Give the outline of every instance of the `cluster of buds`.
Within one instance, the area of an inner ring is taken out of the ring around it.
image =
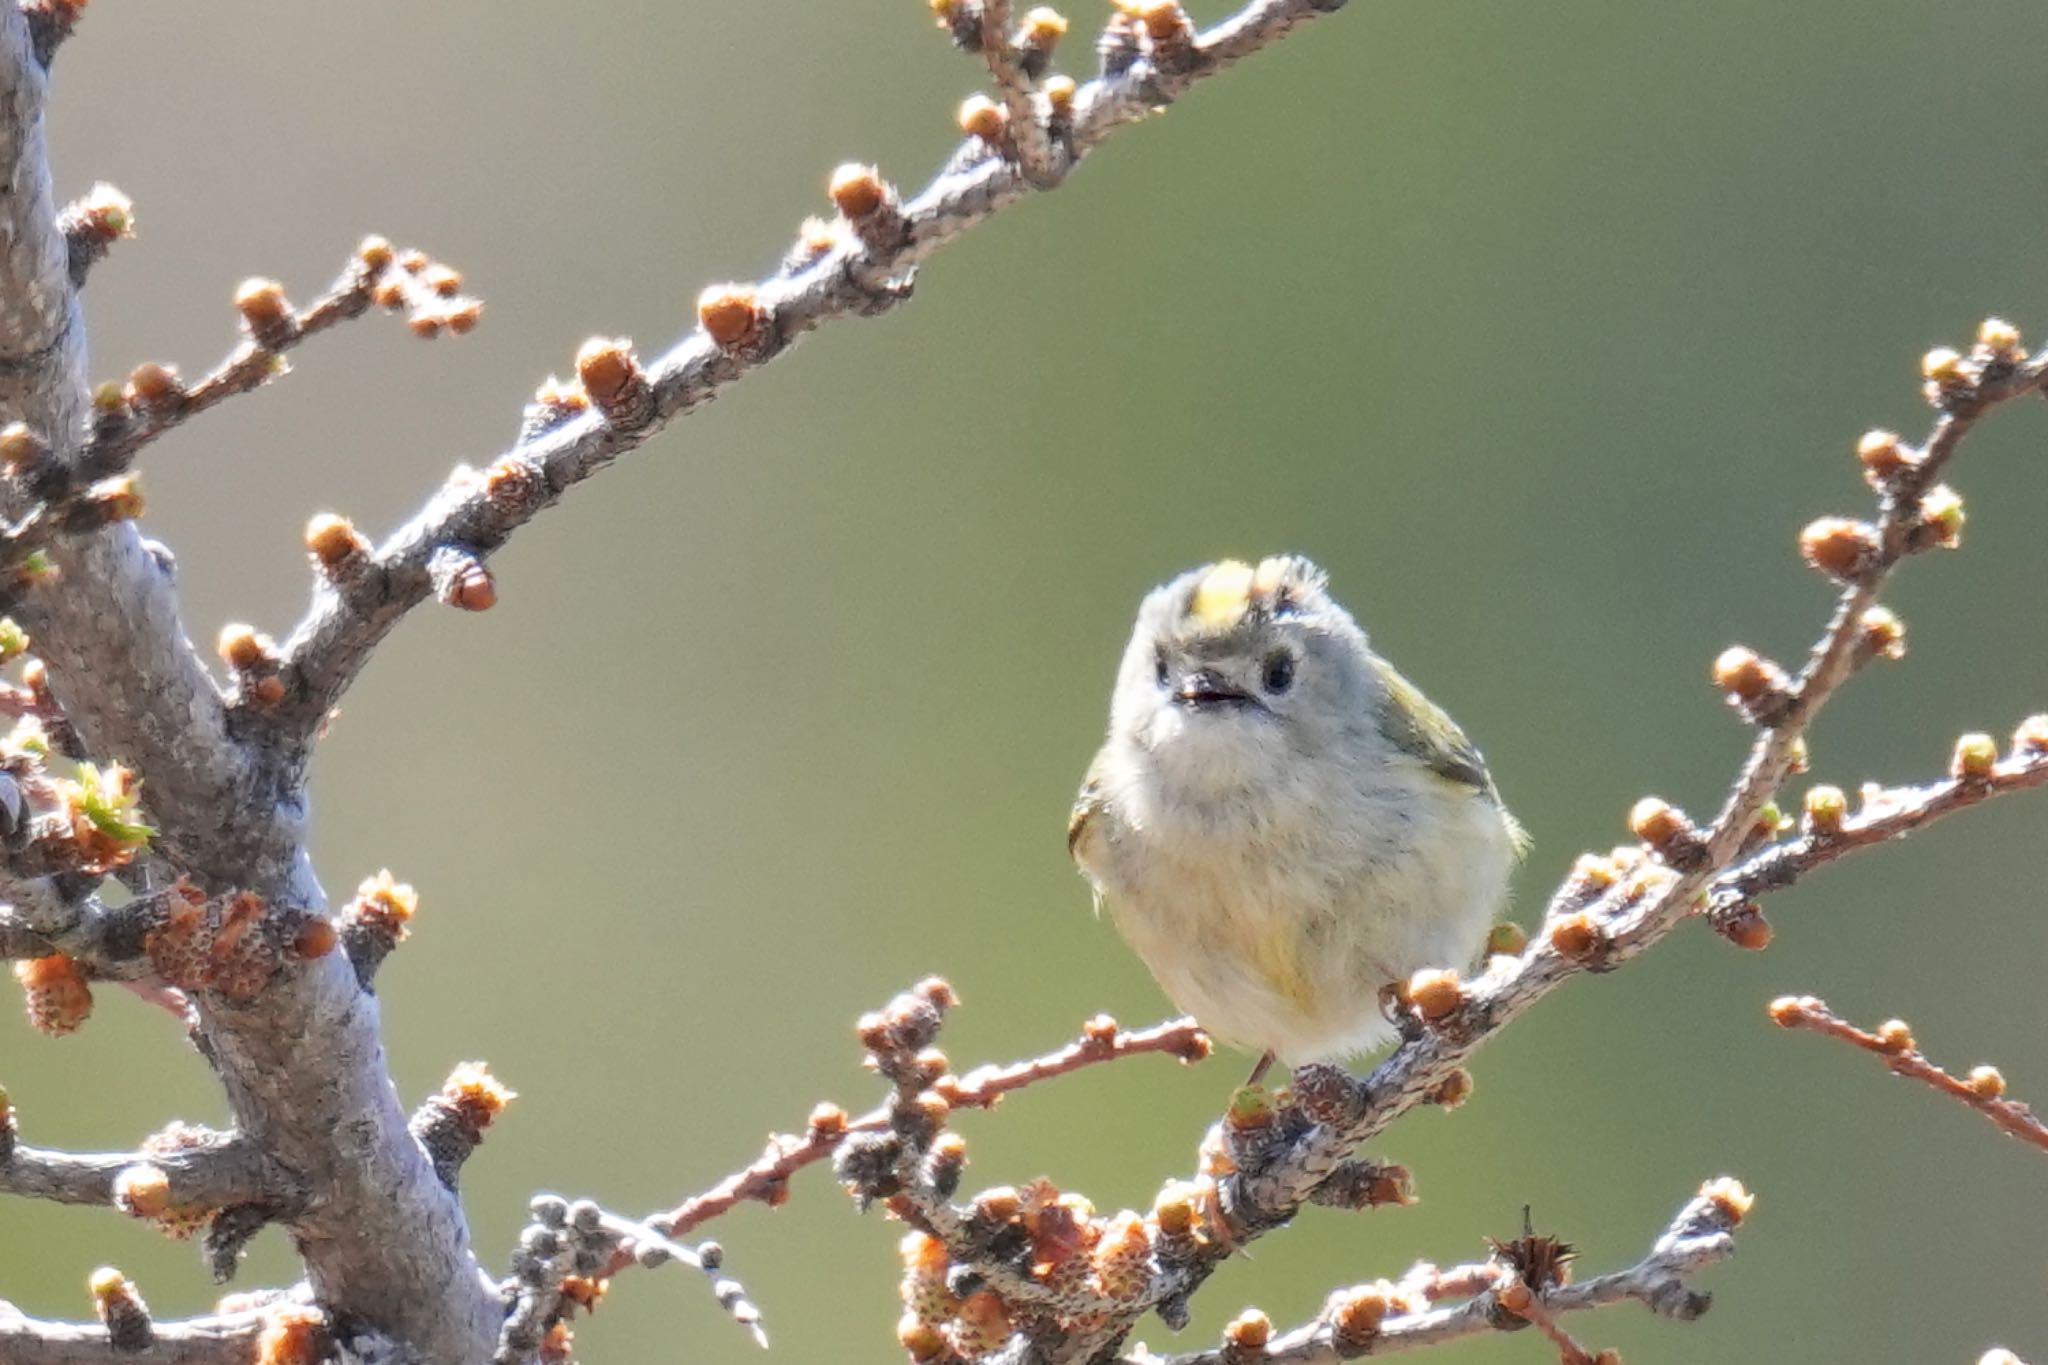
[[[834,1174],[861,1205],[901,1194],[909,1180],[922,1180],[929,1187],[955,1185],[965,1161],[964,1143],[942,1141],[952,1102],[934,1086],[949,1074],[948,1059],[934,1044],[946,1012],[959,1002],[948,982],[934,976],[892,999],[883,1009],[863,1015],[855,1026],[869,1066],[890,1081],[894,1087],[887,1104],[888,1128],[847,1134],[834,1151]],[[827,1123],[843,1128],[843,1114],[825,1116]]]
[[[1153,67],[1166,74],[1176,74],[1192,65],[1196,56],[1196,33],[1191,18],[1177,0],[1115,0],[1115,10],[1099,41],[1098,50],[1105,74],[1113,77],[1121,74],[1141,59],[1147,59]]]
[[[460,273],[417,249],[397,250],[384,237],[370,236],[359,245],[356,256],[355,285],[374,303],[390,312],[405,311],[409,328],[417,337],[433,338],[445,330],[457,335],[469,333],[481,319],[482,301],[462,293]]]
[[[409,935],[409,923],[418,911],[419,896],[410,884],[398,882],[387,868],[360,883],[355,897],[339,912],[339,939],[363,988],[368,991],[382,961]]]
[[[2005,377],[2027,359],[2020,331],[2004,319],[1994,317],[1982,321],[1972,348],[1966,355],[1951,347],[1936,347],[1922,356],[1921,369],[1928,401],[1938,408],[1950,408],[1974,398],[1985,381]]]
[[[331,923],[320,916],[297,912],[272,913],[263,898],[251,892],[237,891],[210,899],[190,881],[182,880],[170,887],[155,908],[143,939],[154,972],[166,983],[188,991],[210,989],[239,1002],[254,999],[287,963],[321,957],[332,950],[338,938]]]
[[[79,472],[57,455],[42,435],[19,421],[0,428],[0,465],[10,482],[39,507],[36,516],[11,533],[7,587],[17,592],[53,578],[55,571],[48,561],[46,548],[54,537],[83,535],[141,516],[146,506],[137,479],[119,472],[90,482],[80,479]],[[105,421],[126,422],[129,409],[121,385],[103,385],[93,394],[92,419],[96,428]]]
[[[409,1132],[427,1153],[440,1181],[452,1191],[457,1188],[461,1167],[481,1143],[485,1133],[517,1093],[492,1076],[483,1062],[462,1063],[452,1072],[439,1093],[425,1102],[410,1119]]]
[[[277,645],[271,637],[244,623],[230,623],[222,628],[217,641],[217,652],[229,669],[236,696],[244,703],[262,709],[274,707],[284,699],[286,688],[280,673],[282,662]]]

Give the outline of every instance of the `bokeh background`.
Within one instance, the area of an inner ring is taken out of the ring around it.
[[[823,1097],[868,1104],[850,1020],[924,972],[946,972],[967,1000],[945,1042],[960,1064],[1039,1051],[1100,1009],[1142,1023],[1167,1007],[1068,869],[1060,836],[1135,601],[1156,580],[1221,553],[1310,552],[1390,654],[1466,723],[1538,842],[1520,885],[1525,919],[1576,852],[1616,841],[1627,804],[1647,790],[1710,809],[1747,738],[1704,684],[1707,660],[1733,639],[1796,657],[1828,602],[1792,549],[1806,518],[1865,506],[1849,447],[1866,425],[1923,426],[1915,357],[1995,311],[2048,333],[2047,18],[2032,0],[1832,4],[1356,3],[1112,141],[1059,194],[1016,207],[930,263],[912,304],[877,322],[834,326],[551,511],[498,557],[501,605],[481,618],[422,609],[352,692],[317,770],[317,858],[331,893],[386,865],[424,892],[416,936],[380,977],[392,1067],[409,1102],[479,1057],[523,1094],[464,1177],[480,1247],[499,1266],[537,1189],[647,1211],[709,1184]],[[232,286],[262,272],[308,298],[370,230],[462,266],[490,308],[476,336],[426,345],[376,317],[299,352],[293,377],[174,433],[146,458],[152,530],[177,549],[195,634],[244,618],[283,635],[306,598],[302,522],[330,507],[387,530],[457,463],[493,456],[535,384],[595,331],[666,347],[703,284],[768,268],[840,159],[871,159],[912,187],[949,151],[952,105],[979,82],[913,0],[318,5],[216,0],[97,8],[61,56],[49,127],[62,192],[109,178],[137,198],[142,233],[97,270],[88,293],[97,374],[160,358],[198,373],[233,340]],[[2016,798],[1839,868],[1772,903],[1779,940],[1759,957],[1688,930],[1621,974],[1571,984],[1484,1053],[1465,1109],[1413,1114],[1377,1147],[1415,1169],[1423,1202],[1365,1216],[1314,1211],[1216,1278],[1187,1334],[1145,1327],[1154,1348],[1196,1348],[1248,1302],[1295,1322],[1334,1285],[1477,1254],[1531,1206],[1597,1270],[1633,1260],[1702,1177],[1735,1172],[1762,1197],[1712,1314],[1689,1327],[1618,1309],[1573,1327],[1637,1360],[1968,1361],[1993,1341],[2048,1356],[2048,1189],[2041,1154],[1836,1045],[1770,1027],[1767,999],[1812,990],[1865,1022],[1902,1013],[1941,1060],[2002,1063],[2018,1094],[2047,1098],[2048,797]],[[1895,595],[1914,653],[1852,688],[1813,737],[1818,778],[1931,776],[1961,729],[2005,730],[2048,700],[2048,551],[2040,532],[2048,415],[2037,404],[1991,421],[1955,471],[1973,512],[1965,552],[1911,565]],[[1141,1062],[1073,1078],[964,1119],[975,1187],[1048,1175],[1113,1210],[1182,1171],[1242,1062]],[[714,1228],[788,1361],[894,1362],[896,1232],[809,1171],[784,1210],[743,1209]],[[207,1069],[157,1013],[114,994],[82,1036],[52,1043],[0,1018],[0,1070],[36,1142],[126,1147],[170,1117],[223,1119]],[[0,1207],[0,1293],[31,1311],[79,1316],[91,1267],[118,1261],[163,1313],[213,1300],[193,1253],[101,1212]],[[586,1362],[757,1359],[691,1275],[630,1275],[578,1337]],[[1447,1362],[1548,1359],[1532,1336],[1446,1350]],[[245,1267],[249,1284],[292,1273],[275,1232]],[[1082,8],[1068,57],[1084,75],[1099,13]]]

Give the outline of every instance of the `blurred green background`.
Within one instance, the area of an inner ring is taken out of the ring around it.
[[[482,618],[422,609],[352,692],[317,770],[317,858],[333,895],[386,864],[424,893],[416,935],[380,977],[392,1066],[409,1103],[479,1056],[523,1094],[464,1177],[480,1248],[499,1267],[536,1189],[646,1211],[709,1184],[823,1097],[870,1103],[849,1023],[923,972],[949,974],[966,1000],[945,1041],[961,1065],[1042,1050],[1098,1009],[1147,1023],[1167,1006],[1068,868],[1060,836],[1136,599],[1163,576],[1222,553],[1310,552],[1389,654],[1465,722],[1538,842],[1520,886],[1525,919],[1578,850],[1616,841],[1627,804],[1646,790],[1711,809],[1746,739],[1704,683],[1707,660],[1732,639],[1797,657],[1828,601],[1792,550],[1805,519],[1866,506],[1849,447],[1868,424],[1923,429],[1915,357],[1995,311],[2048,333],[2047,15],[2032,0],[1832,4],[1355,3],[1109,143],[1059,194],[1015,207],[931,263],[912,304],[877,322],[835,325],[550,512],[498,557],[501,605]],[[98,269],[87,292],[96,374],[163,358],[196,375],[231,344],[233,284],[261,272],[310,298],[367,230],[461,266],[490,309],[475,337],[426,345],[376,317],[299,352],[292,378],[178,431],[146,457],[152,531],[177,549],[195,635],[241,618],[283,635],[307,595],[300,526],[321,508],[388,530],[458,462],[496,454],[535,384],[595,331],[666,348],[703,284],[768,268],[841,159],[872,159],[910,189],[950,150],[952,105],[979,82],[916,2],[208,4],[97,6],[61,57],[48,124],[62,193],[108,178],[136,197],[142,233]],[[1477,1255],[1529,1205],[1597,1270],[1633,1260],[1703,1177],[1737,1173],[1761,1198],[1711,1315],[1684,1327],[1626,1308],[1573,1322],[1581,1338],[1643,1360],[1969,1361],[1993,1341],[2048,1356],[2048,1188],[2039,1154],[1837,1045],[1771,1028],[1767,999],[1812,990],[1863,1022],[1903,1014],[1938,1059],[2003,1064],[2017,1094],[2046,1100],[2048,797],[2016,798],[1835,870],[1773,903],[1778,942],[1755,957],[1690,928],[1623,973],[1571,984],[1482,1054],[1469,1106],[1407,1118],[1376,1149],[1415,1169],[1420,1206],[1360,1216],[1316,1210],[1217,1277],[1184,1335],[1145,1325],[1155,1349],[1194,1349],[1248,1302],[1296,1322],[1334,1285]],[[1911,565],[1896,593],[1914,655],[1855,686],[1814,735],[1816,776],[1845,783],[1932,775],[1960,729],[2008,727],[2048,701],[2048,554],[2039,531],[2048,417],[2037,404],[1990,422],[1956,471],[1973,513],[1966,552]],[[1066,1080],[964,1120],[975,1187],[1048,1175],[1114,1210],[1180,1172],[1243,1062],[1142,1061]],[[784,1210],[746,1207],[714,1227],[788,1361],[894,1362],[896,1232],[809,1171]],[[0,1069],[37,1143],[127,1147],[169,1118],[223,1119],[207,1069],[159,1015],[113,992],[81,1037],[42,1041],[7,1007]],[[0,1208],[0,1294],[37,1313],[82,1315],[89,1269],[118,1261],[161,1313],[200,1310],[215,1296],[191,1252],[103,1212]],[[577,1336],[586,1362],[757,1359],[693,1276],[633,1274]],[[1447,1362],[1548,1359],[1528,1335],[1450,1349]],[[274,1232],[244,1270],[252,1285],[292,1273]],[[1081,9],[1068,58],[1083,75],[1100,13]]]

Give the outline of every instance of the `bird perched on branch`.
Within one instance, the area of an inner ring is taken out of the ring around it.
[[[1113,920],[1174,1002],[1221,1040],[1262,1054],[1253,1081],[1276,1057],[1291,1065],[1343,1058],[1393,1038],[1382,995],[1424,967],[1468,967],[1506,901],[1509,875],[1527,839],[1503,804],[1479,752],[1447,715],[1369,648],[1365,632],[1327,590],[1325,574],[1305,558],[1282,555],[1255,566],[1229,560],[1183,574],[1145,597],[1116,681],[1107,739],[1090,767],[1069,821],[1068,848]]]

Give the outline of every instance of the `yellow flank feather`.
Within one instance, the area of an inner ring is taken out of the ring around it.
[[[1242,906],[1250,936],[1247,944],[1255,971],[1272,990],[1306,1013],[1315,1014],[1320,1012],[1314,985],[1300,957],[1304,942],[1299,925],[1292,914],[1280,916],[1271,925],[1264,925],[1252,905]]]
[[[1225,560],[1215,565],[1202,579],[1197,588],[1189,613],[1207,627],[1221,630],[1235,624],[1247,611],[1255,579],[1254,570],[1243,561]]]

